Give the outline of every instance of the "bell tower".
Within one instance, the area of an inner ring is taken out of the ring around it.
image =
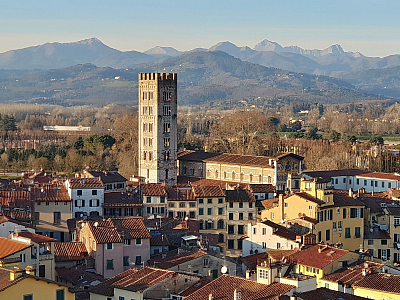
[[[138,137],[139,145],[138,149],[139,153],[139,175],[145,178],[146,182],[153,183],[164,183],[169,186],[171,186],[177,183],[177,73],[140,73],[139,76],[139,132]]]

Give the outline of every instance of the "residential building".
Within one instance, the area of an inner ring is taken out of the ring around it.
[[[0,267],[11,269],[14,267],[17,267],[23,269],[30,265],[31,266],[37,263],[37,257],[34,256],[35,251],[33,248],[33,244],[29,243],[25,241],[23,242],[6,238],[0,237]]]
[[[80,265],[84,265],[89,258],[87,248],[83,242],[59,242],[54,244],[54,252],[55,264],[56,268],[59,267],[63,267],[67,268],[74,267]]]
[[[70,286],[44,278],[38,277],[34,275],[35,271],[32,267],[27,267],[25,271],[17,268],[10,270],[4,268],[0,268],[0,299],[14,299],[33,300],[37,299],[60,300],[75,300],[75,295],[69,291]]]
[[[170,187],[177,183],[177,73],[139,73],[139,131],[138,138],[139,144],[138,148],[139,158],[139,176],[144,177],[146,182],[151,183],[164,183]]]
[[[68,192],[69,197],[72,201],[73,208],[72,212],[74,218],[82,218],[85,216],[102,216],[103,211],[102,207],[104,203],[104,184],[97,178],[73,178],[65,181],[65,186]]]
[[[194,194],[191,187],[182,188],[176,187],[178,188],[171,188],[167,189],[168,197],[167,196],[168,208],[168,218],[178,218],[183,219],[187,217],[193,219],[198,218],[198,204]]]
[[[305,292],[295,294],[295,299],[298,300],[314,300],[321,299],[340,300],[363,300],[368,299],[363,297],[362,297],[344,293],[343,292],[333,291],[326,288],[319,288],[317,289]]]
[[[277,299],[283,295],[291,296],[295,287],[287,284],[275,283],[268,285],[255,282],[252,280],[225,274],[205,285],[185,298],[185,300],[193,300],[226,299],[244,300],[259,299]]]
[[[12,232],[20,231],[24,231],[35,232],[35,230],[33,226],[28,223],[20,222],[20,221],[3,216],[0,215],[0,237],[8,238]]]
[[[150,255],[152,255],[167,252],[169,251],[169,241],[167,237],[167,236],[158,232],[150,232],[151,237],[150,240]]]
[[[156,268],[146,267],[140,270],[130,269],[125,271],[103,282],[96,286],[89,289],[91,300],[129,300],[158,299],[170,299],[170,294],[176,294],[199,282],[200,278],[197,276]]]
[[[385,273],[372,273],[365,276],[360,280],[354,283],[352,286],[355,295],[371,299],[382,300],[391,299],[396,300],[400,299],[400,275],[396,275]]]
[[[301,236],[298,240],[295,232],[285,227],[268,220],[263,221],[252,224],[250,221],[247,225],[247,235],[243,239],[242,257],[248,256],[254,254],[261,253],[271,249],[288,250],[292,250],[301,247]]]
[[[167,216],[167,197],[168,195],[164,184],[156,183],[149,183],[140,185],[140,190],[143,196],[143,210],[144,208],[143,214],[146,218],[152,215],[157,216]]]
[[[143,212],[143,200],[139,197],[138,193],[129,194],[125,192],[114,191],[110,192],[111,191],[104,193],[104,197],[103,214],[104,218],[123,217],[138,216],[142,216]]]
[[[233,190],[225,190],[227,206],[227,224],[226,249],[225,253],[230,256],[241,256],[243,248],[243,241],[242,237],[247,233],[248,222],[255,220],[257,212],[254,195],[249,190],[241,189],[237,189]]]
[[[94,171],[90,171],[84,170],[81,174],[77,173],[75,176],[77,178],[97,178],[103,183],[104,187],[104,191],[105,193],[118,191],[122,192],[126,191],[126,189],[127,179],[120,174],[116,171],[106,171],[102,172]]]

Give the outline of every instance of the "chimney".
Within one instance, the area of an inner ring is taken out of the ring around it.
[[[35,269],[31,266],[27,266],[25,269],[25,273],[28,275],[34,276],[35,274]]]
[[[367,275],[367,271],[364,267],[362,270],[362,276],[366,276]]]
[[[241,300],[241,290],[239,289],[235,289],[234,292],[234,300]]]
[[[292,295],[291,297],[290,295],[290,300],[295,300],[298,298],[294,295]]]
[[[12,281],[22,276],[24,272],[23,270],[17,267],[15,267],[11,270],[10,275],[10,281]]]
[[[212,294],[209,294],[209,295],[208,299],[211,300],[213,300],[214,299]]]
[[[362,187],[361,186],[358,190],[358,195],[359,197],[363,195],[365,193],[365,189]]]
[[[353,197],[353,189],[351,188],[349,188],[349,197]]]
[[[279,194],[278,199],[279,199],[278,202],[279,203],[278,206],[280,207],[281,215],[281,219],[283,222],[285,214],[284,203],[284,194]]]
[[[246,279],[250,279],[250,273],[251,271],[250,270],[246,270]]]

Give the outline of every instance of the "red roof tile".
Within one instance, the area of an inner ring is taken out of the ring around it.
[[[67,261],[78,261],[83,260],[88,257],[88,253],[85,244],[81,242],[60,242],[54,244],[54,254],[55,260],[56,262]]]
[[[289,240],[295,241],[297,236],[296,233],[285,227],[275,223],[269,220],[265,220],[260,223],[262,223],[272,228],[274,228],[273,233],[273,234]]]
[[[197,185],[192,187],[194,193],[196,198],[209,197],[225,197],[225,193],[223,191],[220,186],[207,186]]]
[[[183,251],[183,253],[179,254],[178,254],[177,250],[173,250],[166,253],[167,257],[163,259],[161,255],[157,255],[152,257],[149,261],[149,265],[153,265],[156,263],[157,267],[164,269],[168,269],[181,264],[192,260],[209,254],[209,253],[206,252],[200,249],[193,249],[189,251]]]
[[[31,197],[36,201],[71,201],[71,199],[64,185],[48,185],[40,188],[31,188]]]
[[[57,239],[56,239],[38,234],[26,231],[22,231],[14,234],[14,236],[18,236],[22,237],[27,238],[36,243],[56,242],[57,242]]]
[[[249,186],[250,190],[254,193],[273,193],[276,191],[274,186],[271,184],[250,184]]]
[[[32,246],[31,244],[27,244],[19,242],[15,240],[7,239],[9,238],[0,237],[0,259],[4,258],[12,254]]]
[[[157,183],[148,183],[146,184],[141,184],[141,186],[143,189],[143,195],[146,196],[167,196],[165,185]]]
[[[229,202],[255,202],[255,200],[254,196],[249,190],[241,189],[236,189],[234,190],[227,190],[225,191],[226,197],[226,201]]]
[[[362,297],[329,289],[325,288],[318,288],[318,289],[306,292],[300,293],[296,293],[296,299],[307,300],[320,300],[324,299],[335,300],[361,300],[368,299],[363,297]]]
[[[210,158],[204,159],[205,162],[210,163],[216,163],[236,165],[242,165],[258,167],[269,168],[273,168],[273,167],[270,163],[270,158],[269,157],[261,156],[241,155],[235,154],[223,154]]]
[[[71,178],[69,179],[68,179],[71,188],[99,188],[104,187],[104,184],[97,178]]]
[[[274,283],[270,285],[261,284],[251,280],[239,277],[227,275],[222,275],[186,297],[185,300],[208,300],[211,293],[213,298],[220,300],[224,299],[229,300],[233,299],[234,291],[236,289],[240,289],[241,293],[241,299],[244,300],[255,300],[253,299],[262,300],[269,299],[275,296],[279,296],[288,293],[295,286],[278,283]]]
[[[279,200],[278,198],[275,198],[271,199],[261,200],[261,202],[265,209],[270,209],[279,205]]]
[[[325,203],[325,202],[305,192],[297,192],[293,194],[296,195],[304,199],[315,203],[320,205]]]
[[[358,288],[364,288],[384,292],[400,294],[400,275],[396,275],[384,273],[373,273],[363,277],[361,280],[353,284],[353,289]]]
[[[389,173],[385,173],[371,172],[369,173],[364,173],[356,176],[356,177],[363,178],[373,178],[387,180],[391,180],[400,181],[400,175],[391,174]]]
[[[194,161],[201,162],[205,160],[206,159],[221,155],[220,153],[215,153],[200,151],[185,150],[178,153],[177,158],[178,156],[178,160],[190,161]]]
[[[107,220],[105,221],[89,221],[86,226],[89,226],[90,231],[91,231],[95,241],[99,244],[112,243],[122,243],[122,240],[120,235],[117,229],[111,221],[112,220]]]
[[[139,217],[127,217],[123,218],[112,218],[111,221],[120,233],[121,231],[124,235],[124,239],[133,239],[140,238],[145,239],[150,238],[150,234],[145,225],[143,221],[143,218]]]

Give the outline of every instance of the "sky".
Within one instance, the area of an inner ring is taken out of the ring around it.
[[[324,49],[333,44],[340,44],[345,51],[360,52],[365,55],[382,57],[393,54],[400,54],[400,1],[394,0],[346,0],[328,0],[312,1],[306,0],[264,1],[210,0],[194,1],[190,0],[150,1],[124,0],[82,0],[54,1],[42,0],[1,0],[0,5],[0,52],[42,44],[48,42],[72,42],[88,38],[95,37],[107,45],[122,51],[134,50],[144,51],[156,46],[171,46],[181,51],[190,50],[197,47],[208,48],[222,41],[229,41],[239,46],[248,46],[252,48],[264,39],[277,42],[283,46],[296,45],[305,49]]]

